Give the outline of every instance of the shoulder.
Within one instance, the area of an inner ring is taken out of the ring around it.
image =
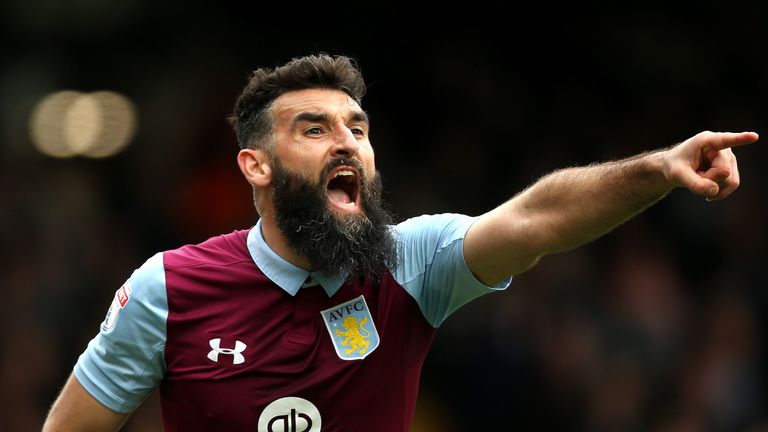
[[[429,265],[441,251],[461,245],[463,239],[467,231],[476,218],[461,214],[451,213],[424,215],[410,218],[394,226],[393,231],[397,243],[399,263],[414,262]],[[461,246],[457,250],[461,251]]]
[[[239,230],[230,233],[212,237],[200,243],[194,244],[187,244],[176,249],[164,251],[164,265],[166,270],[189,266],[206,265],[228,265],[251,260],[250,254],[247,247],[247,240],[248,230]]]
[[[433,235],[441,236],[445,238],[451,238],[462,237],[477,218],[472,216],[454,213],[440,213],[442,214],[422,215],[407,219],[393,227],[394,234],[399,237],[408,236]]]

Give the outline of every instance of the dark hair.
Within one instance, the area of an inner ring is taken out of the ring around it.
[[[313,88],[326,88],[342,90],[360,104],[366,89],[362,74],[353,59],[345,56],[332,56],[325,54],[318,54],[293,59],[284,65],[274,68],[260,68],[253,72],[246,86],[236,101],[233,114],[229,119],[235,131],[240,148],[266,148],[269,142],[267,139],[272,133],[273,122],[269,112],[273,101],[282,94],[289,91]]]

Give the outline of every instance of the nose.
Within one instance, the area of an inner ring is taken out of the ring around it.
[[[351,130],[345,125],[339,125],[334,131],[332,152],[333,156],[341,158],[350,158],[356,155],[360,149],[360,145]]]

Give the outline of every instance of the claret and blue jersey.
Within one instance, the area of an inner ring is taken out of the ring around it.
[[[368,279],[303,271],[277,256],[262,239],[260,221],[254,228],[216,237],[205,242],[157,254],[136,271],[118,291],[98,335],[92,340],[74,368],[76,376],[85,389],[106,406],[118,412],[131,412],[159,385],[161,394],[164,426],[166,431],[342,431],[357,430],[390,432],[409,430],[417,396],[420,372],[437,327],[456,309],[476,297],[508,286],[510,279],[496,287],[485,286],[472,275],[463,258],[463,238],[475,218],[454,214],[415,217],[393,227],[398,246],[398,266],[375,284]]]

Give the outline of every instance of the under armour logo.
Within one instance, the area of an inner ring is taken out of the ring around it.
[[[212,349],[208,354],[207,358],[214,362],[218,362],[219,354],[229,355],[233,355],[233,364],[241,364],[245,362],[245,358],[242,354],[248,345],[238,340],[236,340],[234,348],[220,348],[221,338],[215,338],[210,340],[209,339],[209,344]]]

